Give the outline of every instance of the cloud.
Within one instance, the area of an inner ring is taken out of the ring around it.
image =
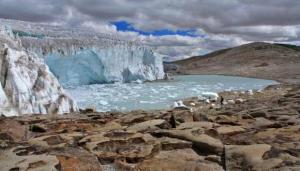
[[[57,0],[42,1],[38,0],[0,0],[0,17],[2,18],[11,19],[15,19],[29,21],[43,22],[54,21],[60,20],[60,17],[62,17],[67,14],[66,13],[65,9],[66,5],[65,1]]]
[[[127,40],[140,41],[152,46],[159,52],[165,55],[169,59],[175,59],[184,58],[193,55],[206,53],[214,50],[233,46],[248,42],[257,41],[282,42],[297,44],[300,38],[300,1],[296,0],[253,0],[249,1],[243,0],[229,0],[225,1],[215,0],[148,0],[51,0],[44,1],[38,0],[0,0],[0,18],[7,18],[46,23],[64,25],[68,27],[78,26],[91,28],[99,32],[103,32],[117,35]],[[111,23],[117,21],[125,21],[131,23],[135,30],[150,32],[166,29],[176,32],[179,30],[196,30],[197,37],[179,34],[175,35],[152,36],[143,35],[136,31],[120,31]]]

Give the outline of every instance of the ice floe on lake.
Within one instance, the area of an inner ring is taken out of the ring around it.
[[[72,87],[68,88],[69,93],[75,98],[80,107],[84,108],[85,107],[95,106],[98,111],[123,110],[127,111],[130,110],[142,109],[146,110],[153,109],[163,109],[172,108],[175,102],[177,102],[185,98],[194,97],[201,95],[211,96],[212,101],[217,97],[217,92],[224,91],[229,89],[234,90],[241,90],[245,91],[251,89],[261,89],[268,85],[277,83],[274,81],[238,77],[203,75],[187,75],[185,76],[175,76],[173,80],[169,81],[147,82],[140,84],[135,83],[121,84],[103,84]]]

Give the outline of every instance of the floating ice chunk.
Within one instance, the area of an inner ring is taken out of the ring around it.
[[[198,98],[199,100],[204,101],[208,99],[208,100],[217,101],[218,97],[219,97],[218,93],[210,92],[203,92],[203,94],[202,92],[200,96],[198,96]]]
[[[142,80],[138,79],[136,81],[132,81],[134,82],[132,83],[141,84],[144,82]]]
[[[241,98],[239,98],[235,100],[236,105],[237,104],[240,104],[244,102],[245,100]]]
[[[174,102],[173,104],[173,108],[175,108],[179,107],[179,106],[177,102]]]
[[[176,109],[185,109],[190,110],[190,108],[185,105],[182,100],[180,100],[176,102],[175,101],[173,107]]]
[[[257,89],[257,93],[262,93],[263,91],[263,89],[259,89],[258,91]]]
[[[181,100],[177,102],[178,106],[181,107],[186,107],[186,104],[185,106],[182,100]]]
[[[99,104],[100,104],[105,106],[109,104],[107,101],[101,100],[100,99]]]
[[[210,103],[210,100],[208,99],[207,98],[204,102],[208,104]]]
[[[235,104],[235,101],[231,99],[230,99],[226,102],[229,104]]]
[[[246,94],[251,95],[253,95],[253,93],[254,95],[253,90],[248,90],[247,89]]]
[[[198,97],[199,102],[200,101],[205,101],[206,99],[204,96],[200,95]]]

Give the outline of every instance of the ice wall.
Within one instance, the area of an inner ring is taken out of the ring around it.
[[[152,52],[143,47],[120,45],[103,49],[90,49],[80,50],[74,54],[65,57],[57,53],[52,53],[46,56],[46,62],[52,71],[63,85],[80,85],[119,82],[128,82],[136,80],[155,80],[163,78],[162,68],[160,68],[160,64]]]
[[[28,38],[22,38],[23,47],[38,54],[45,59],[46,62],[50,69],[63,85],[67,86],[93,84],[117,82],[128,82],[138,80],[151,80],[163,79],[164,75],[162,59],[148,47],[131,43],[124,42],[116,40],[108,40],[97,38],[91,40],[81,39],[59,39],[47,38],[39,39],[26,37]]]
[[[19,40],[13,37],[4,27],[0,27],[0,94],[0,114],[11,115],[34,114],[60,114],[74,112],[78,110],[75,102],[66,94],[56,78],[49,70],[43,59],[39,58],[36,54],[24,50]]]
[[[11,25],[13,29],[13,33],[21,39],[22,46],[28,50],[36,53],[39,57],[44,58],[50,69],[58,79],[64,86],[80,85],[100,83],[123,82],[128,82],[138,80],[151,80],[163,79],[164,75],[162,59],[159,55],[154,53],[151,48],[138,42],[131,42],[120,40],[117,37],[110,35],[96,33],[86,30],[75,28],[69,30],[61,27],[50,26],[33,23],[23,22],[18,22],[10,20],[0,20],[0,22]]]

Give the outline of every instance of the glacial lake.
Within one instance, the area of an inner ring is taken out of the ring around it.
[[[276,81],[239,77],[213,75],[184,75],[180,76],[173,76],[174,80],[166,81],[146,82],[141,84],[137,83],[131,83],[123,84],[119,83],[111,84],[100,84],[79,86],[66,88],[67,92],[76,100],[80,108],[94,107],[99,111],[112,111],[110,110],[127,111],[141,109],[145,110],[166,109],[171,108],[174,102],[175,101],[191,97],[195,97],[201,94],[201,92],[216,92],[238,90],[261,89],[269,85],[278,84]]]

